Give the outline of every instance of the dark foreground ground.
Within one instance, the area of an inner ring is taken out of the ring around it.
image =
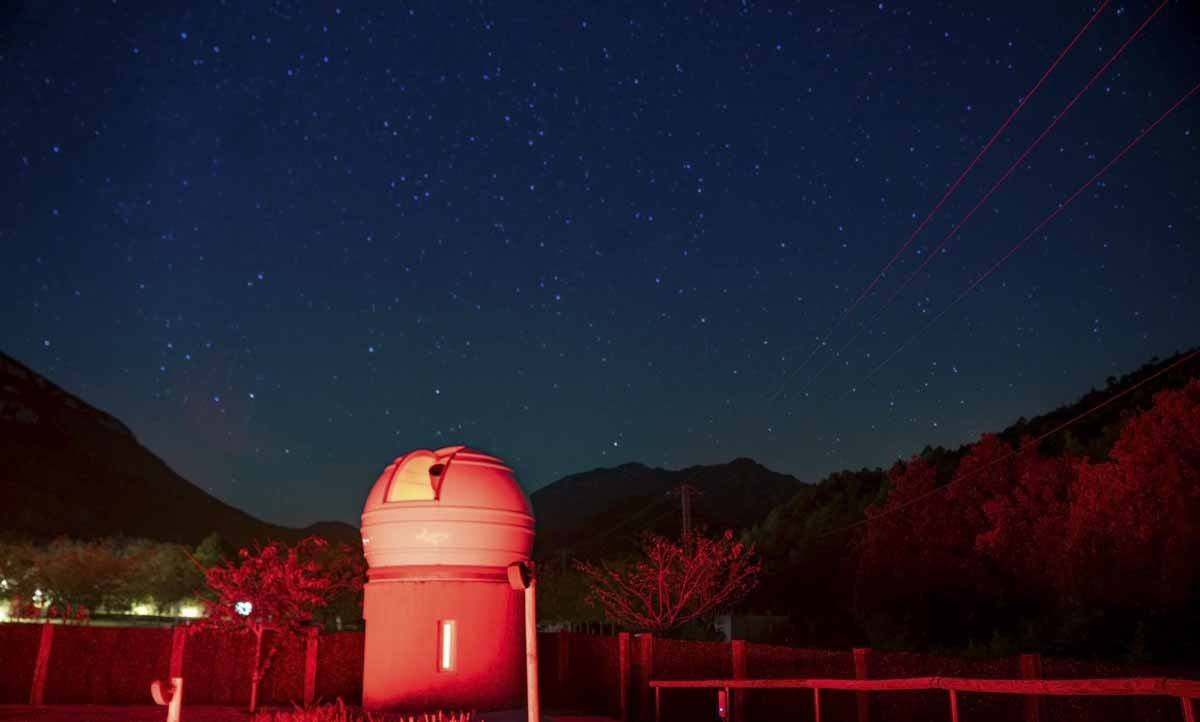
[[[21,705],[0,705],[0,721],[7,722],[163,722],[166,717],[165,708],[156,706],[55,705],[48,705],[36,707]],[[201,706],[184,707],[182,717],[185,722],[249,722],[251,716],[242,709],[219,706]],[[526,716],[524,709],[504,712],[482,713],[475,716],[479,722],[525,722]],[[612,722],[607,718],[557,714],[543,715],[543,722]]]
[[[55,705],[40,706],[0,705],[0,719],[9,722],[162,722],[166,719],[166,709],[158,706]],[[188,722],[247,722],[251,718],[246,712],[234,708],[214,706],[184,707],[183,718]]]

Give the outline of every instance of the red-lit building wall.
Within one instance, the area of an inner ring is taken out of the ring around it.
[[[371,581],[365,586],[364,613],[366,624],[363,683],[363,704],[367,709],[408,711],[513,709],[524,706],[524,683],[523,595],[510,587],[501,570],[493,570],[492,580],[399,580]],[[453,620],[452,669],[442,670],[441,622]]]

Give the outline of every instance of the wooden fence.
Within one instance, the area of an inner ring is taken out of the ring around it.
[[[811,690],[813,718],[816,722],[822,722],[822,691],[851,691],[864,696],[868,692],[933,691],[948,691],[948,709],[950,722],[960,722],[959,693],[1020,695],[1035,703],[1043,696],[1123,697],[1128,696],[1161,696],[1177,698],[1184,722],[1196,722],[1194,699],[1200,697],[1200,681],[1165,678],[1103,678],[1060,680],[997,679],[979,679],[944,677],[916,677],[868,680],[850,679],[754,679],[654,680],[649,683],[654,690],[654,721],[662,720],[662,696],[665,689],[702,689],[718,692],[713,707],[720,717],[726,717],[732,722],[741,722],[735,704],[731,705],[736,690],[799,689]],[[859,720],[864,722],[870,718],[860,705]],[[1027,718],[1040,719],[1040,712],[1027,713]],[[1036,703],[1026,709],[1037,710]]]
[[[852,650],[809,649],[743,642],[697,642],[627,634],[589,639],[589,646],[606,645],[613,651],[606,655],[579,654],[580,635],[565,635],[543,641],[541,654],[559,655],[549,667],[557,672],[541,683],[552,708],[603,714],[631,722],[688,722],[717,719],[717,708],[711,692],[715,685],[704,681],[737,681],[728,690],[763,688],[775,691],[728,694],[728,715],[736,722],[787,720],[823,722],[936,722],[941,719],[950,722],[1127,722],[1131,720],[1179,720],[1182,697],[1199,697],[1200,682],[1173,679],[1200,675],[1196,666],[1166,668],[1111,662],[1045,658],[1035,654],[993,658],[958,657],[856,648]],[[812,691],[795,685],[796,679],[826,681],[818,719]],[[664,712],[656,703],[662,688],[673,689],[669,709]],[[958,717],[953,717],[946,699],[952,682],[962,685],[954,693]],[[1088,689],[1094,681],[1118,696],[1069,692]],[[988,695],[1007,684],[1024,685],[1021,692]],[[594,694],[603,677],[608,694]],[[1123,679],[1147,679],[1121,687]],[[903,694],[881,694],[889,689]]]
[[[187,681],[187,704],[243,705],[248,704],[254,639],[248,634],[225,633],[214,630],[196,630],[183,626],[164,628],[7,623],[0,627],[0,704],[148,704],[151,680],[182,675]],[[315,700],[341,698],[349,702],[361,700],[362,632],[338,632],[319,634],[314,630],[305,638],[285,640],[272,660],[260,687],[260,699],[267,704],[311,703]]]
[[[1022,655],[1018,657],[970,658],[865,649],[843,650],[811,649],[742,642],[697,642],[623,633],[614,635],[555,632],[538,634],[540,686],[544,709],[606,716],[631,722],[649,722],[655,715],[655,697],[663,686],[681,682],[738,680],[730,711],[738,722],[782,719],[815,720],[812,690],[792,686],[749,694],[746,689],[797,680],[832,680],[821,697],[821,722],[924,722],[948,719],[945,687],[913,688],[903,693],[883,693],[871,686],[853,687],[854,680],[876,683],[893,678],[968,680],[975,684],[1021,680],[1053,685],[1089,678],[1200,677],[1200,666],[1167,668]],[[185,628],[112,627],[7,623],[0,625],[0,704],[147,704],[151,680],[183,675],[187,690],[186,704],[242,705],[248,703],[253,639],[248,635]],[[261,685],[260,700],[267,705],[291,705],[338,698],[352,704],[361,700],[363,631],[312,634],[281,645]],[[958,701],[965,722],[1083,722],[1178,719],[1179,703],[1167,696],[1101,697],[973,693],[973,689]],[[677,689],[671,691],[662,722],[678,722],[715,719],[711,689]]]

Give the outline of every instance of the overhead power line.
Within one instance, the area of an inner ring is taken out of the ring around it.
[[[1029,101],[1037,92],[1052,73],[1109,4],[1110,0],[1103,0],[1095,11],[1044,71],[1037,81],[989,138],[929,211],[925,215],[901,246],[879,271],[872,280],[847,308],[841,312],[831,327],[795,371],[802,371],[812,359],[826,344],[838,327],[869,294],[956,190]],[[790,373],[786,370],[777,390],[768,398],[770,404],[783,392]]]
[[[1093,175],[1062,201],[1030,231],[997,260],[982,274],[973,281],[943,309],[909,337],[867,375],[864,380],[868,380],[874,376],[913,341],[935,324],[960,302],[968,296],[976,287],[994,273],[1028,241],[1036,235],[1090,187],[1153,130],[1188,100],[1191,96],[1200,91],[1200,82],[1193,86],[1150,125],[1144,128]]]
[[[1006,168],[983,195],[949,231],[933,249],[929,251],[916,269],[906,276],[902,282],[878,308],[872,317],[860,326],[857,332],[834,353],[833,357],[820,367],[806,382],[805,390],[860,337],[870,325],[876,322],[915,278],[935,260],[943,247],[956,236],[970,219],[1011,176],[1016,170],[1078,102],[1104,74],[1107,70],[1139,36],[1170,0],[1164,0],[1155,9],[1087,80],[1083,86],[1052,118],[1044,128]]]

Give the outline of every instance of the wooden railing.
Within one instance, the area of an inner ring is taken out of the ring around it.
[[[1016,679],[985,679],[946,677],[916,677],[869,680],[851,679],[723,679],[701,680],[654,680],[649,683],[654,690],[655,722],[661,722],[663,689],[712,689],[724,694],[727,706],[733,689],[811,689],[813,693],[814,720],[821,722],[821,690],[868,692],[947,690],[951,722],[960,722],[958,700],[958,693],[1011,694],[1030,696],[1168,696],[1179,698],[1184,722],[1196,722],[1193,699],[1200,698],[1200,681],[1166,678],[1111,678],[1040,680]]]

